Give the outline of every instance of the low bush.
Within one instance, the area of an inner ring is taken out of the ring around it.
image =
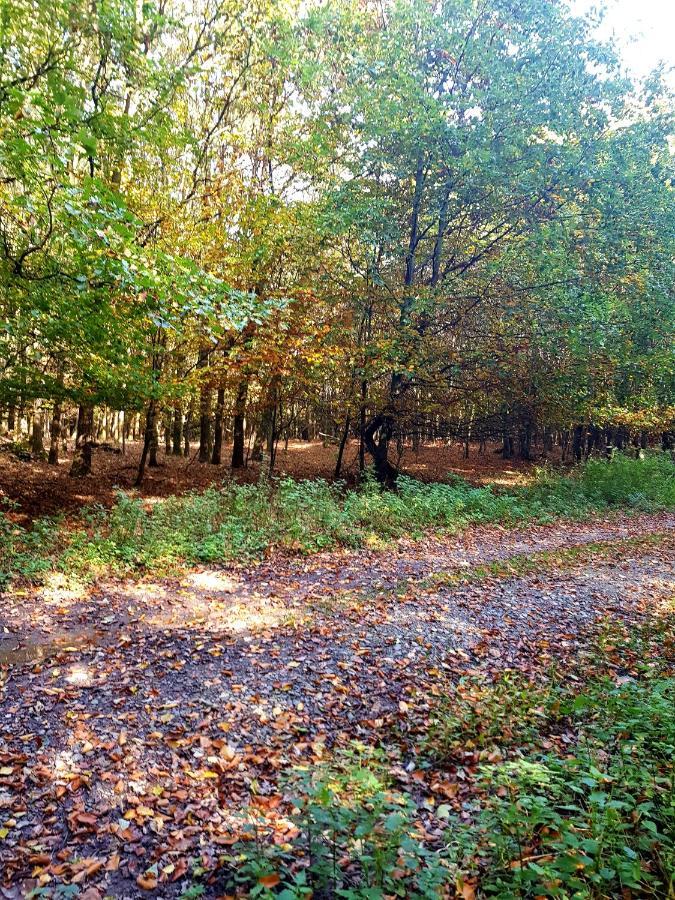
[[[120,491],[112,509],[94,508],[82,512],[80,527],[66,529],[59,520],[39,519],[29,531],[11,523],[11,515],[0,513],[0,583],[7,583],[13,575],[35,578],[52,569],[88,576],[110,567],[123,571],[149,567],[165,567],[180,562],[225,562],[257,557],[274,547],[307,553],[338,544],[357,546],[374,538],[384,540],[406,534],[417,535],[432,527],[455,531],[473,523],[511,524],[529,521],[548,521],[561,516],[578,517],[616,507],[650,510],[675,508],[675,465],[666,454],[654,454],[638,460],[619,455],[610,461],[592,460],[565,476],[542,469],[531,486],[500,492],[490,486],[474,487],[456,477],[449,483],[424,484],[402,475],[396,492],[382,492],[371,477],[354,491],[322,480],[296,482],[288,477],[241,486],[233,483],[150,503]]]
[[[284,823],[284,834],[291,834],[291,841],[281,844],[273,838],[280,823],[254,813],[242,830],[245,838],[233,847],[234,853],[226,862],[233,872],[228,891],[246,890],[245,896],[273,896],[293,900],[301,898],[343,898],[347,900],[375,900],[388,897],[437,898],[452,876],[440,846],[434,850],[427,847],[416,823],[417,808],[411,797],[393,788],[387,775],[386,757],[380,752],[354,743],[350,749],[336,753],[332,760],[309,769],[298,768],[293,771],[286,786],[291,809]]]
[[[616,634],[595,657],[587,659],[572,680],[560,683],[554,679],[534,687],[521,677],[504,675],[491,684],[471,679],[439,706],[428,737],[427,751],[436,764],[453,765],[468,746],[486,750],[479,757],[491,761],[481,766],[474,786],[473,821],[452,821],[448,830],[450,857],[461,870],[479,879],[482,896],[504,898],[520,897],[607,898],[631,896],[671,897],[675,884],[675,680],[673,675],[675,624],[671,618],[662,620],[658,629],[626,638]],[[630,675],[617,675],[617,660],[629,665]]]

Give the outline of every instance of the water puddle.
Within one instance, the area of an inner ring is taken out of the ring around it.
[[[97,632],[92,629],[46,639],[41,636],[31,636],[20,638],[13,636],[0,635],[0,667],[7,666],[19,666],[43,661],[62,654],[75,653],[82,649],[99,643]]]

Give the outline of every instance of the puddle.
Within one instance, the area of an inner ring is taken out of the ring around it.
[[[63,635],[49,639],[41,639],[35,636],[22,639],[16,637],[0,636],[0,666],[19,666],[39,662],[66,653],[76,652],[81,649],[100,643],[95,632],[91,630],[85,630],[75,634]]]

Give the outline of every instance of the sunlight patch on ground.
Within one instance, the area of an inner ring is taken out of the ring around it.
[[[81,665],[74,665],[71,669],[68,675],[65,676],[65,680],[69,683],[78,686],[88,686],[92,684],[93,680],[93,676],[91,671],[87,666]]]
[[[156,583],[141,582],[137,584],[129,583],[125,586],[125,595],[134,600],[141,602],[145,602],[155,600],[162,600],[166,599],[168,595],[166,587]]]
[[[233,593],[240,586],[238,582],[221,572],[213,570],[207,570],[190,573],[183,581],[182,584],[200,590],[212,592]]]
[[[69,577],[61,573],[53,573],[46,578],[44,585],[40,592],[42,601],[49,605],[60,605],[84,599],[87,595],[88,591],[85,585],[75,582]]]

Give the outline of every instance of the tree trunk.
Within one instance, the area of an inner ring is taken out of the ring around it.
[[[165,449],[165,455],[167,456],[171,455],[172,449],[172,423],[171,410],[169,409],[164,412],[163,422]]]
[[[578,425],[574,427],[572,449],[573,457],[577,462],[581,462],[583,451],[583,443],[585,435],[585,429],[583,425]]]
[[[235,410],[233,422],[233,446],[231,464],[232,469],[243,468],[245,464],[245,417],[246,403],[248,391],[248,380],[242,379],[238,386],[235,404]]]
[[[34,457],[39,458],[44,454],[44,432],[42,418],[42,412],[37,402],[34,408],[33,417],[31,439],[31,452]]]
[[[214,426],[213,449],[211,457],[211,463],[218,466],[221,462],[223,435],[223,420],[225,396],[225,392],[223,388],[218,388],[217,397]]]
[[[183,428],[184,456],[189,459],[190,453],[190,436],[194,407],[194,401],[190,400],[186,416],[184,421]]]
[[[75,453],[69,473],[70,477],[83,477],[91,473],[92,461],[92,436],[94,413],[94,406],[90,404],[81,404],[78,412]]]
[[[339,445],[338,452],[334,474],[336,480],[340,478],[343,456],[349,433],[351,418],[350,414],[347,414],[341,440]]]
[[[181,456],[181,442],[182,418],[180,406],[177,406],[174,411],[173,418],[173,423],[172,446],[173,455],[177,456]]]
[[[149,449],[148,467],[157,468],[159,465],[157,457],[158,445],[158,433],[157,420],[156,403],[154,409],[153,419]]]
[[[198,460],[201,464],[209,461],[210,427],[210,387],[204,374],[201,381],[200,400],[200,438]],[[207,348],[202,348],[199,352],[197,364],[197,369],[204,369],[208,366],[209,356],[209,352]]]
[[[372,458],[377,479],[382,486],[390,489],[395,487],[398,471],[388,460],[388,452],[389,444],[393,431],[393,421],[391,417],[384,414],[379,414],[370,421],[364,430],[364,443],[367,451]],[[378,433],[378,440],[374,438]]]
[[[147,458],[152,446],[155,435],[156,401],[152,398],[148,404],[146,416],[146,421],[143,446],[136,479],[134,485],[136,487],[140,487],[143,481]]]
[[[50,425],[50,446],[48,458],[49,465],[58,465],[58,447],[61,430],[60,419],[61,421],[61,400],[55,400],[53,407],[52,417]]]

